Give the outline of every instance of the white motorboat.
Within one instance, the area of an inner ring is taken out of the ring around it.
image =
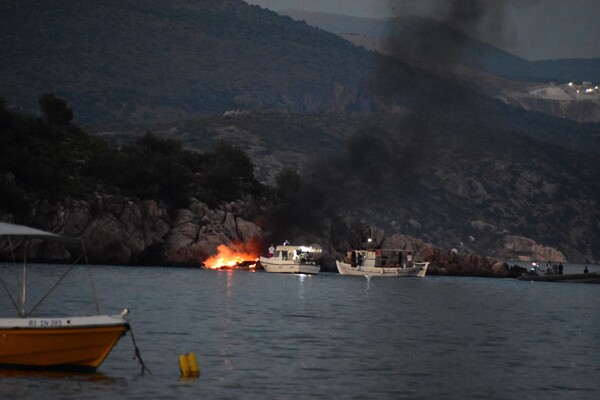
[[[398,277],[425,277],[429,262],[397,261],[402,258],[402,250],[388,249],[383,250],[352,250],[352,254],[344,259],[344,261],[336,260],[337,271],[342,275],[369,276]]]
[[[314,255],[322,252],[322,248],[315,246],[298,246],[287,244],[276,246],[274,253],[271,257],[260,256],[260,264],[266,272],[287,273],[312,274],[319,274],[320,270],[320,266],[316,265]]]

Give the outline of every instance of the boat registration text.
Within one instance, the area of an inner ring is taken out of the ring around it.
[[[29,327],[57,327],[62,326],[62,320],[58,319],[32,319],[28,321],[29,325]]]

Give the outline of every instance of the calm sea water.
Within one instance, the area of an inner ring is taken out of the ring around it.
[[[95,266],[91,268],[102,312],[115,314],[128,306],[135,340],[151,373],[141,376],[130,335],[124,337],[95,374],[0,372],[0,399],[267,399],[330,398],[467,399],[600,399],[600,285],[529,282],[506,279],[432,277],[419,278],[384,278],[344,277],[330,273],[315,276],[157,268]],[[93,310],[86,267],[78,267],[38,311],[42,314],[60,310],[61,303],[67,313],[81,314]],[[195,351],[201,370],[200,378],[180,379],[177,355]],[[62,267],[41,266],[28,274],[30,280],[48,285]],[[13,316],[10,303],[4,294],[0,296],[1,316]],[[41,295],[40,285],[31,283],[30,305]],[[7,283],[12,283],[14,272],[2,265],[0,272]]]

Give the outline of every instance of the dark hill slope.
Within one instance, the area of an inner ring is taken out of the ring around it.
[[[596,81],[600,80],[600,59],[579,59],[557,60],[529,61],[473,38],[434,19],[419,17],[373,18],[364,18],[333,14],[292,10],[284,10],[282,14],[339,35],[361,35],[377,39],[394,38],[398,52],[407,60],[423,57],[433,53],[437,57],[486,71],[495,75],[511,79],[546,82],[550,81],[569,82]]]
[[[0,42],[3,52],[0,62],[0,94],[10,104],[29,109],[42,92],[52,92],[66,99],[77,112],[76,118],[83,123],[138,121],[174,119],[183,116],[215,114],[231,109],[259,108],[311,112],[330,110],[368,109],[372,106],[363,86],[375,67],[377,57],[331,34],[238,0],[188,0],[158,1],[108,0],[93,2],[74,0],[44,2],[24,0],[0,2]]]
[[[180,140],[189,148],[205,149],[218,140],[226,140],[245,150],[253,161],[259,178],[273,183],[278,172],[287,167],[298,169],[302,177],[302,183],[277,227],[283,237],[302,236],[302,232],[310,232],[318,236],[331,215],[346,217],[385,228],[387,232],[398,232],[419,237],[446,248],[454,247],[500,257],[515,257],[520,254],[510,249],[511,235],[528,237],[541,244],[557,248],[571,260],[599,260],[596,244],[600,239],[598,225],[600,218],[600,166],[597,156],[551,144],[522,135],[519,131],[472,118],[457,118],[449,112],[420,116],[384,113],[325,113],[314,115],[283,113],[242,113],[225,117],[210,117],[163,126],[156,134]]]
[[[512,108],[453,82],[354,46],[332,34],[238,1],[151,1],[140,4],[129,0],[96,2],[68,1],[50,3],[29,1],[0,3],[3,19],[0,38],[8,56],[0,58],[0,90],[10,106],[34,108],[40,92],[51,91],[67,99],[81,123],[118,122],[120,132],[125,122],[183,121],[182,117],[205,116],[188,124],[177,122],[164,131],[197,148],[211,136],[225,138],[249,152],[264,176],[272,176],[284,165],[300,166],[307,185],[295,204],[324,213],[342,213],[418,235],[440,244],[466,243],[487,253],[501,247],[506,234],[528,234],[539,242],[563,249],[571,259],[598,256],[598,158],[597,125],[576,124]],[[225,110],[238,109],[278,110],[254,121],[254,113],[220,116]],[[318,220],[297,212],[287,226]]]
[[[501,105],[448,80],[355,46],[331,33],[237,0],[176,0],[172,1],[150,0],[142,4],[133,0],[73,1],[43,2],[26,0],[0,2],[0,44],[4,52],[0,60],[0,94],[9,106],[34,113],[40,93],[51,92],[66,100],[75,111],[75,119],[82,124],[116,123],[121,124],[173,121],[183,118],[220,114],[231,109],[271,110],[309,113],[320,112],[382,111],[405,107],[417,110],[428,106],[427,114],[457,103],[463,107],[465,98],[480,107],[477,111],[464,107],[454,113],[458,118],[478,112],[482,118],[489,118],[489,107],[499,113],[499,123],[517,126],[526,133],[556,143],[568,142],[587,149],[597,147],[589,128],[556,130],[545,130],[548,134],[540,135],[538,129],[525,129],[521,127],[538,124],[541,119]],[[463,52],[464,38],[453,36],[458,41],[451,53]]]

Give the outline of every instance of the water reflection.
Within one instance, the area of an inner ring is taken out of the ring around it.
[[[594,300],[598,295],[596,285],[532,285],[517,280],[434,277],[420,279],[350,278],[332,274],[291,276],[284,274],[203,271],[171,269],[104,267],[97,277],[99,287],[107,288],[112,303],[138,306],[132,317],[138,342],[154,374],[141,377],[131,355],[131,347],[120,342],[101,369],[109,375],[54,372],[0,371],[0,399],[69,399],[82,398],[106,400],[229,398],[259,399],[282,398],[517,398],[521,400],[598,398],[597,373],[599,369],[600,317]],[[176,355],[193,350],[198,356],[201,379],[179,379]],[[65,285],[69,298],[78,299],[80,287]],[[79,309],[74,301],[67,310]]]
[[[108,376],[102,373],[96,372],[91,373],[89,372],[65,371],[41,370],[9,369],[0,369],[0,378],[18,378],[31,379],[40,378],[66,380],[64,379],[98,383],[115,384],[124,379],[118,378]]]
[[[365,277],[367,282],[365,290],[365,296],[367,300],[369,300],[370,284],[371,277],[370,275],[366,275]]]
[[[298,295],[300,299],[304,300],[305,296],[305,282],[307,275],[305,274],[297,274],[297,275],[299,279],[299,295]]]
[[[227,299],[230,300],[231,299],[232,293],[233,284],[234,272],[233,270],[228,270],[227,273],[227,293],[226,291]]]

